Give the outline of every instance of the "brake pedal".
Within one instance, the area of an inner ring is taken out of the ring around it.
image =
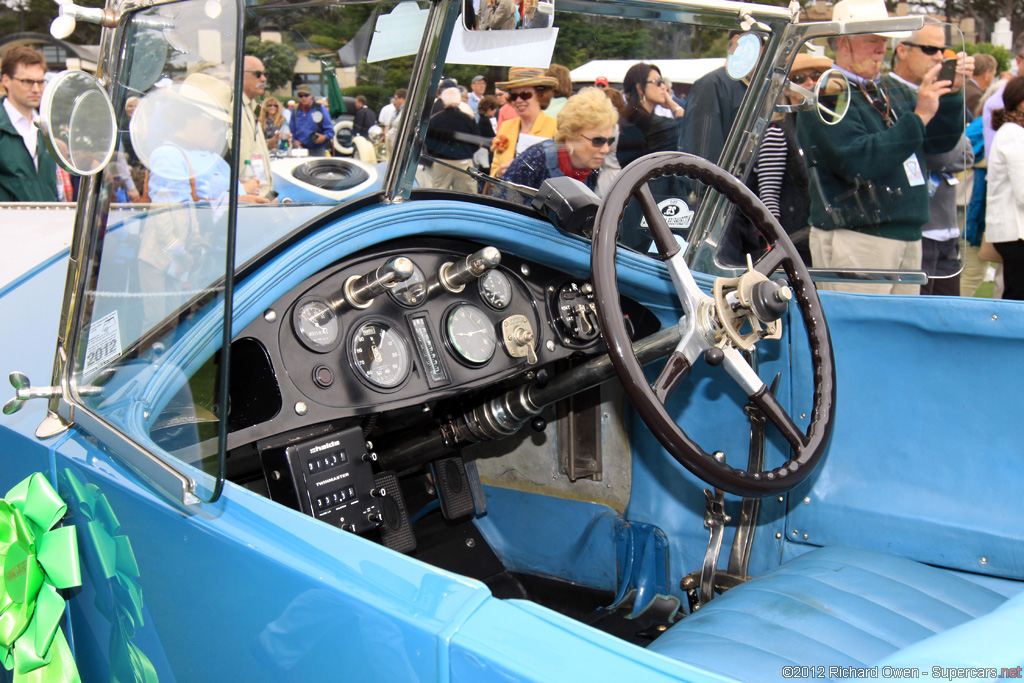
[[[461,456],[453,456],[435,461],[431,464],[431,468],[443,515],[447,520],[454,520],[475,513],[476,509],[466,468]]]
[[[382,519],[379,529],[382,543],[387,547],[398,552],[405,553],[410,552],[416,548],[416,542],[411,526],[407,509],[395,473],[391,472],[384,472],[374,476],[374,485],[376,490],[384,489],[385,495],[381,497],[379,505]]]

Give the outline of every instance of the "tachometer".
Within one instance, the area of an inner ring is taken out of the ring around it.
[[[352,335],[350,346],[350,360],[353,368],[359,377],[376,387],[392,389],[402,384],[409,376],[411,365],[408,347],[401,334],[387,323],[376,321],[368,321],[356,327]]]
[[[300,341],[309,349],[321,353],[329,351],[336,347],[340,339],[340,326],[336,313],[328,303],[320,299],[313,298],[301,302],[294,308],[293,326]]]
[[[459,360],[472,365],[483,365],[491,359],[495,351],[497,339],[494,326],[483,311],[477,307],[469,304],[459,304],[450,310],[445,320],[445,335],[449,346]]]

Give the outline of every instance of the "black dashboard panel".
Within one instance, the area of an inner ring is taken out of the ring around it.
[[[272,420],[253,398],[252,382],[245,383],[246,396],[235,395],[233,378],[230,448],[317,423],[418,406],[426,413],[435,402],[501,382],[562,359],[604,351],[592,309],[592,293],[588,282],[502,252],[500,264],[455,291],[443,285],[439,273],[481,249],[484,245],[458,240],[425,238],[382,245],[323,270],[294,288],[237,336],[233,346],[258,344],[265,349],[272,376],[278,385],[266,389],[279,408]],[[375,271],[398,256],[409,259],[415,266],[414,275],[400,285],[390,285],[368,303],[346,296],[346,284]],[[656,331],[657,319],[639,305],[624,299],[623,306],[638,336]],[[244,405],[251,415],[238,414]]]

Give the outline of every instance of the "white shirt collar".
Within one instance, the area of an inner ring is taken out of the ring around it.
[[[910,82],[903,78],[899,76],[894,72],[890,72],[889,76],[893,79],[904,84],[915,92],[917,92],[920,86],[920,85]]]

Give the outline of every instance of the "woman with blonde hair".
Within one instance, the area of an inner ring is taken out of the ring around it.
[[[552,177],[569,176],[581,181],[593,190],[597,185],[598,171],[615,142],[616,126],[620,115],[603,91],[594,87],[588,87],[569,98],[557,117],[557,127],[553,140],[546,140],[529,148],[513,161],[502,179],[518,184],[538,188],[544,180]]]
[[[509,69],[508,81],[496,83],[497,88],[507,91],[509,102],[518,116],[501,122],[492,146],[494,153],[490,175],[500,178],[515,157],[542,138],[551,138],[555,135],[556,123],[554,118],[543,113],[551,101],[558,80],[544,74],[544,70],[524,67],[514,67]]]
[[[290,141],[291,135],[280,101],[273,97],[268,97],[263,101],[259,117],[259,124],[265,136],[268,150],[276,150],[280,141]]]

